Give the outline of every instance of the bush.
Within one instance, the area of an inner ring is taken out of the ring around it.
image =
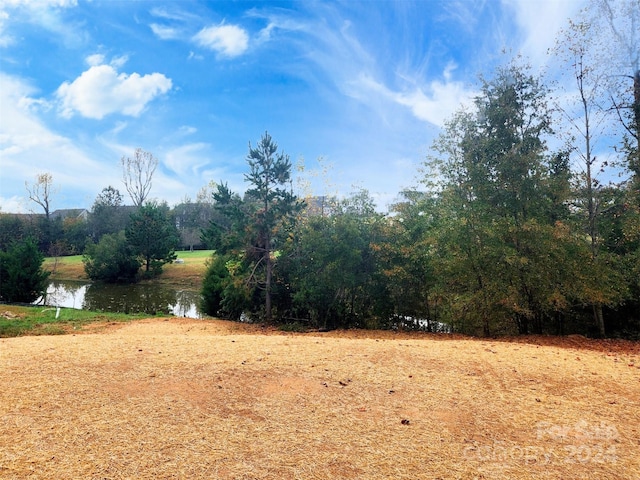
[[[216,254],[209,263],[203,282],[201,310],[206,314],[234,320],[239,320],[243,314],[250,306],[249,296],[250,292],[246,283],[242,262],[232,259],[228,256]]]
[[[281,331],[286,332],[305,333],[309,331],[307,326],[302,323],[298,321],[287,323],[282,324],[278,327]]]
[[[151,278],[160,274],[164,264],[170,263],[176,259],[175,250],[179,242],[179,234],[173,219],[169,214],[169,208],[166,204],[160,205],[153,203],[147,203],[131,214],[129,224],[125,231],[126,240],[136,254],[141,258],[141,262],[144,267],[144,278]]]
[[[90,244],[87,248],[83,261],[87,275],[93,280],[98,280],[110,283],[123,283],[136,281],[136,277],[141,265],[140,261],[128,243],[124,233],[122,232],[116,234],[108,234],[103,236],[98,244]]]
[[[0,252],[0,301],[30,303],[46,293],[49,272],[45,272],[42,268],[44,257],[40,252],[35,242],[31,238],[25,241],[13,243],[6,252]]]
[[[215,255],[208,261],[206,273],[203,282],[201,294],[201,310],[208,315],[216,316],[220,310],[223,297],[224,281],[228,279],[229,275],[225,265],[225,260],[223,256]]]

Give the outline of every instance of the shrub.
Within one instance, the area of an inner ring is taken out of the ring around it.
[[[135,281],[139,269],[141,265],[140,261],[128,243],[124,233],[121,232],[116,234],[108,234],[103,236],[98,244],[90,244],[87,248],[84,256],[83,261],[87,275],[93,280],[98,280],[110,283],[123,283]]]
[[[247,287],[242,262],[232,259],[228,256],[215,254],[208,264],[207,270],[203,281],[201,310],[206,314],[236,320],[240,319],[244,311],[250,307],[249,296],[250,292]]]
[[[40,252],[35,242],[31,238],[25,241],[13,243],[6,252],[0,252],[0,300],[7,302],[14,302],[31,303],[46,292],[49,272],[45,272],[42,268],[44,257]]]
[[[284,332],[306,333],[309,328],[302,323],[298,321],[293,321],[295,322],[286,323],[279,325],[279,329]]]
[[[229,276],[225,263],[224,257],[215,254],[208,262],[205,276],[203,280],[201,295],[201,310],[208,315],[216,316],[221,308],[221,304],[223,296],[224,282]]]

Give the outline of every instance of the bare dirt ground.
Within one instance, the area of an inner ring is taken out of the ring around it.
[[[124,324],[92,325],[79,334],[0,339],[0,479],[538,479],[640,479],[640,344],[620,341],[592,341],[577,337],[558,339],[535,337],[507,341],[384,332],[346,332],[287,334],[222,321],[157,319]]]

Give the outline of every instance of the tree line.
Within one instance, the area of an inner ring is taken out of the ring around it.
[[[135,204],[128,212],[117,189],[108,187],[97,197],[88,220],[56,223],[45,214],[47,225],[36,237],[41,248],[58,245],[67,252],[85,253],[87,271],[112,281],[132,280],[143,263],[146,276],[160,273],[162,264],[173,259],[175,247],[215,249],[203,280],[202,311],[230,319],[283,323],[291,328],[410,328],[481,335],[581,333],[596,336],[640,337],[640,73],[636,33],[622,28],[640,17],[637,0],[617,3],[603,1],[592,4],[601,21],[586,16],[570,24],[558,41],[554,56],[563,63],[571,94],[555,89],[518,59],[497,68],[488,80],[483,78],[473,104],[461,109],[447,121],[424,163],[420,186],[402,192],[385,214],[379,211],[367,190],[357,191],[345,197],[298,197],[291,185],[291,162],[267,132],[247,153],[246,193],[239,195],[222,182],[204,187],[194,202],[187,199],[174,207],[146,201],[155,164],[146,153],[122,161],[125,185]],[[631,56],[621,63],[606,62],[597,40],[607,27],[621,50]],[[0,214],[0,222],[14,222],[12,233],[20,231],[16,218]],[[602,143],[613,143],[602,160]],[[159,232],[167,242],[153,242]],[[0,238],[0,245],[6,250],[6,238]]]
[[[213,204],[221,216],[203,234],[216,253],[206,274],[203,293],[206,312],[232,318],[272,319],[317,327],[410,328],[454,331],[478,335],[583,333],[595,336],[618,335],[637,338],[640,332],[640,74],[637,49],[625,49],[635,56],[614,66],[620,69],[614,76],[594,63],[605,59],[594,55],[603,24],[572,21],[557,45],[555,53],[567,63],[571,94],[562,91],[565,101],[518,59],[498,68],[489,80],[484,78],[472,105],[458,111],[446,124],[425,162],[422,188],[405,191],[385,215],[378,212],[366,190],[344,199],[324,199],[321,214],[300,206],[297,197],[284,195],[289,174],[277,173],[291,163],[277,161],[277,147],[267,134],[259,141],[260,156],[250,147],[247,195],[241,197],[219,184]],[[621,31],[614,9],[632,26],[640,14],[636,2],[595,4],[620,46],[630,47],[637,33]],[[623,134],[604,160],[596,158],[596,144],[614,140],[619,123]]]

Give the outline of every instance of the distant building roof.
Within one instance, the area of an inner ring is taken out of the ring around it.
[[[50,214],[50,218],[55,219],[59,218],[63,220],[67,218],[71,218],[75,219],[80,218],[84,220],[88,219],[89,212],[85,209],[80,208],[76,209],[60,209],[56,210]]]

